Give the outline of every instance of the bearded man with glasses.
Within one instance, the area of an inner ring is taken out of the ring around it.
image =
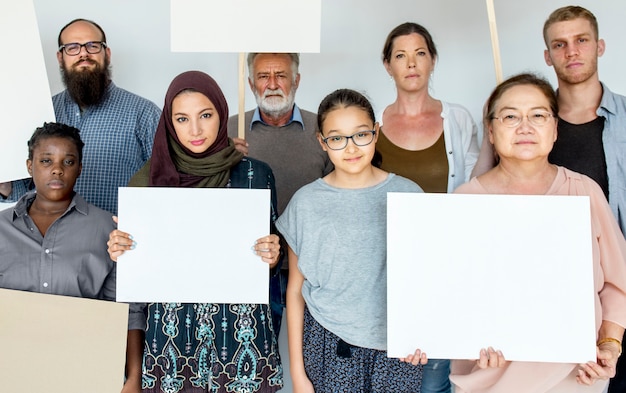
[[[52,97],[57,122],[67,124],[79,129],[81,137],[85,144],[84,153],[83,171],[75,186],[75,190],[91,204],[115,214],[117,210],[118,187],[127,185],[129,180],[145,163],[151,155],[154,135],[161,111],[154,103],[118,87],[111,80],[110,64],[111,50],[108,45],[104,31],[97,23],[84,19],[75,19],[63,27],[59,33],[57,57],[63,82],[67,89]],[[30,180],[0,184],[0,196],[8,202],[17,201],[30,187]]]

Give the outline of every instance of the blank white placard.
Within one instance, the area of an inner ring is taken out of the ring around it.
[[[589,198],[574,196],[528,196],[388,193],[388,356],[403,357],[420,347],[431,358],[476,359],[480,349],[489,346],[502,350],[507,360],[575,363],[595,360],[595,317]]]
[[[0,0],[0,46],[5,51],[0,67],[0,116],[3,122],[0,132],[0,182],[29,177],[25,163],[28,156],[27,142],[36,127],[40,127],[45,121],[55,121],[51,97],[34,7],[32,0],[17,1],[9,0]]]
[[[176,52],[297,52],[320,53],[321,14],[321,0],[228,0],[171,0],[171,51]]]
[[[253,189],[167,188],[146,187],[136,188],[119,188],[119,229],[132,235],[137,244],[135,249],[127,252],[118,258],[117,281],[117,301],[146,302],[268,303],[269,294],[269,267],[251,249],[256,240],[270,233],[270,190]]]

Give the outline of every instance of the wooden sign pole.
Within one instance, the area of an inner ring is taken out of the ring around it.
[[[239,66],[238,64],[239,72],[239,88],[238,95],[239,99],[238,114],[238,137],[245,140],[245,79],[246,81],[245,72],[245,53],[241,52],[239,54]]]
[[[502,82],[503,78],[502,73],[502,69],[501,60],[497,30],[495,13],[494,6],[494,0],[486,0],[488,16],[490,31],[492,46],[492,50],[493,54],[495,71],[496,77],[496,81],[498,84]]]

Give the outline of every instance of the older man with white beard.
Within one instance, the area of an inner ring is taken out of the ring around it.
[[[295,94],[300,81],[299,66],[299,53],[249,53],[247,59],[249,75],[248,80],[257,102],[258,108],[245,113],[246,140],[236,138],[238,129],[238,115],[230,117],[228,125],[229,135],[234,141],[237,148],[250,156],[267,162],[274,172],[278,201],[278,216],[282,213],[294,193],[301,187],[332,171],[332,165],[316,138],[317,114],[299,108],[295,103]],[[272,320],[276,333],[279,332],[285,300],[287,277],[287,265],[285,256],[282,269],[273,276],[270,288],[270,299],[272,310]]]

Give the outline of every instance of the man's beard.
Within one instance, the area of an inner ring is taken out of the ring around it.
[[[587,81],[595,75],[597,71],[597,57],[592,59],[587,63],[585,63],[585,69],[576,73],[569,72],[563,67],[554,67],[558,79],[571,85],[579,84]]]
[[[61,70],[62,78],[68,92],[74,101],[82,108],[92,106],[100,103],[105,94],[110,78],[109,61],[107,57],[105,60],[105,65],[104,69],[100,64],[94,62],[95,66],[92,70],[84,69],[78,71],[74,69],[68,70],[65,66],[61,66]]]
[[[282,116],[289,112],[293,107],[295,99],[295,89],[291,88],[289,95],[285,96],[283,91],[279,89],[272,90],[267,88],[262,96],[255,91],[254,93],[257,104],[262,112],[272,118],[277,118]],[[281,97],[275,95],[277,94]]]

